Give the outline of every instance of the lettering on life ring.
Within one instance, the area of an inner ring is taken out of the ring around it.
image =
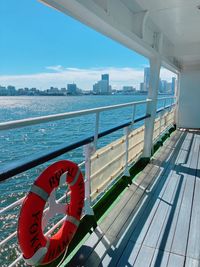
[[[27,264],[32,265],[43,265],[52,262],[62,254],[71,241],[79,225],[80,220],[84,203],[85,192],[84,185],[84,178],[79,168],[75,163],[66,160],[62,160],[51,165],[37,178],[22,205],[18,225],[18,241],[23,254],[23,256]],[[45,205],[50,195],[60,184],[61,176],[64,178],[71,192],[70,199],[70,203],[64,207],[67,217],[58,232],[49,238],[45,237],[42,228],[42,221]]]

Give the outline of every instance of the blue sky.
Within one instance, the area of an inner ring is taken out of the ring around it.
[[[89,89],[94,81],[100,76],[101,72],[110,72],[111,80],[113,75],[114,86],[119,87],[125,82],[127,76],[127,84],[135,85],[142,79],[144,66],[148,65],[148,60],[143,57],[73,19],[55,10],[44,5],[36,0],[0,0],[0,34],[1,38],[0,47],[0,85],[7,85],[11,83],[17,86],[36,86],[42,89],[51,85],[56,86],[63,86],[75,79],[79,78],[80,87],[88,87],[82,89]],[[115,83],[115,76],[118,80]],[[121,72],[121,81],[119,76]]]

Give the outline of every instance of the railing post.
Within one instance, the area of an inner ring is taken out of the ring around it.
[[[125,143],[125,166],[124,175],[126,176],[130,176],[129,172],[128,163],[129,146],[129,136],[131,129],[130,131],[130,126],[129,126],[125,128],[125,134],[126,138]]]
[[[99,129],[99,124],[100,112],[96,112],[96,117],[95,126],[94,141],[94,148],[96,152],[97,146],[98,137]]]
[[[92,210],[91,203],[91,196],[90,198],[91,190],[91,183],[90,179],[91,175],[91,155],[92,155],[94,151],[94,147],[92,143],[91,143],[84,146],[85,164],[85,214],[88,215],[94,215],[93,208]]]
[[[147,157],[147,158],[151,157],[153,150],[152,152],[153,146],[153,140],[154,122],[156,117],[157,99],[159,83],[159,79],[160,73],[161,62],[159,58],[152,58],[150,61],[150,81],[149,86],[148,99],[149,99],[153,100],[151,102],[147,103],[146,113],[151,115],[151,117],[146,119],[145,122],[144,146],[143,153],[143,157]]]
[[[130,126],[126,127],[124,132],[125,132],[126,139],[125,144],[125,148],[126,152],[125,157],[125,166],[124,175],[126,176],[130,176],[128,165],[129,161],[128,157],[129,155],[129,136],[132,130],[132,128],[134,124],[136,109],[136,105],[133,105],[132,115],[131,124]]]
[[[161,141],[162,129],[162,119],[165,113],[166,99],[164,99],[164,102],[163,109],[160,113],[159,124],[159,135],[158,140]]]
[[[132,115],[132,119],[131,128],[133,127],[135,118],[136,110],[136,105],[133,105]]]

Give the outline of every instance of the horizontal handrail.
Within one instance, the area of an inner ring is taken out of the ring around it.
[[[176,105],[175,104],[174,102],[173,104],[169,105],[168,105],[157,110],[156,113],[159,113],[166,109],[170,108]]]
[[[86,138],[72,144],[68,145],[61,146],[47,153],[44,153],[38,157],[38,153],[37,155],[32,155],[29,159],[21,160],[16,161],[0,169],[0,182],[8,179],[9,178],[21,173],[48,161],[53,159],[66,153],[82,146],[90,143],[94,141],[94,136],[91,136]],[[110,129],[98,134],[98,138],[100,138],[110,134],[126,127],[131,125],[133,122],[129,120],[129,122],[123,124],[116,127]],[[148,114],[134,120],[134,124],[135,123],[143,120],[150,117],[150,115]]]
[[[170,97],[165,97],[157,98],[157,100],[163,100],[172,99],[176,99],[176,97],[174,96],[168,96]]]
[[[4,122],[0,123],[0,131],[3,130],[8,130],[18,128],[35,125],[42,123],[45,123],[53,121],[67,119],[76,117],[81,116],[98,113],[98,112],[102,112],[111,110],[116,109],[128,107],[136,105],[144,104],[153,101],[149,99],[143,101],[132,102],[128,103],[115,105],[90,109],[77,111],[64,113],[50,115],[32,118]]]

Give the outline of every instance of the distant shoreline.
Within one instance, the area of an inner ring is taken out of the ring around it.
[[[131,96],[144,95],[148,95],[148,91],[147,93],[142,93],[126,94],[121,93],[111,94],[89,94],[85,93],[87,94],[73,95],[52,94],[30,95],[0,95],[0,97],[48,97],[46,96],[51,97],[55,96],[58,97],[72,97],[89,96],[127,96],[127,95]],[[168,95],[170,96],[174,94],[170,94],[158,93],[158,95]]]

